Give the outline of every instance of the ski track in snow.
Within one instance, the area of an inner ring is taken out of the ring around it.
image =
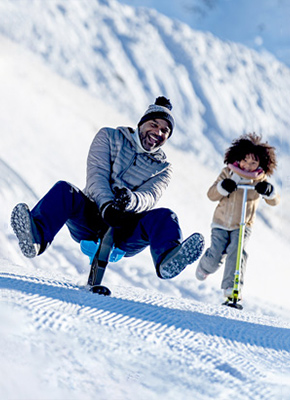
[[[276,382],[270,380],[274,369],[285,381],[280,390],[290,388],[286,378],[290,371],[290,322],[268,317],[261,317],[221,306],[209,306],[194,301],[178,300],[156,293],[130,288],[114,287],[112,297],[107,297],[95,295],[80,287],[69,282],[2,272],[0,278],[1,297],[16,307],[24,307],[30,317],[29,339],[49,360],[52,350],[45,349],[45,344],[36,338],[47,331],[56,334],[65,333],[67,344],[65,348],[59,348],[55,340],[48,344],[65,360],[66,372],[60,372],[59,381],[77,363],[89,375],[84,382],[74,382],[73,386],[89,397],[92,384],[90,378],[91,372],[83,361],[88,357],[95,367],[100,371],[103,362],[109,365],[114,381],[120,385],[122,380],[146,387],[146,381],[154,382],[153,375],[165,399],[173,399],[180,389],[184,399],[191,399],[190,392],[202,386],[203,380],[211,378],[212,386],[203,388],[205,398],[212,396],[217,399],[226,399],[233,395],[238,399],[273,399],[278,397]],[[166,389],[160,382],[168,373],[172,374],[172,387]],[[113,355],[125,351],[124,365],[115,365],[121,362]],[[73,341],[81,342],[75,347],[82,350],[83,355],[78,359],[78,350],[74,351]],[[122,388],[124,398],[131,398],[126,388]],[[54,372],[47,369],[45,379],[49,379]],[[123,371],[124,377],[113,376],[117,371]],[[161,368],[169,361],[172,368]],[[178,379],[174,375],[175,368],[179,368]],[[144,399],[149,394],[143,391]],[[102,389],[108,392],[108,387]]]

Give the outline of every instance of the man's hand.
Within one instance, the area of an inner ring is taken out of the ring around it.
[[[114,204],[115,203],[112,203],[108,205],[103,212],[103,218],[106,223],[112,227],[120,227],[123,225],[125,216],[126,216],[126,213],[117,209]]]
[[[133,210],[136,205],[137,201],[136,197],[130,189],[124,187],[122,188],[116,188],[114,192],[115,192],[114,207],[115,205],[116,210],[123,211],[133,211]]]
[[[131,190],[127,188],[123,187],[124,188],[116,188],[114,191],[115,197],[113,201],[106,205],[102,213],[103,218],[106,223],[112,227],[119,227],[123,226],[125,221],[132,212],[137,203],[137,198]]]

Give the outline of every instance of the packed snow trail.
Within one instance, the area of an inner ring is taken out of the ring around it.
[[[95,295],[70,282],[25,275],[1,272],[0,277],[1,299],[13,310],[26,314],[28,325],[20,327],[17,322],[11,327],[9,342],[16,341],[33,347],[30,355],[33,366],[39,358],[46,362],[37,373],[40,386],[52,385],[65,389],[72,398],[92,398],[93,393],[99,393],[98,398],[133,399],[138,387],[141,399],[175,399],[182,393],[182,399],[203,398],[225,399],[234,396],[238,399],[290,399],[290,383],[288,379],[290,372],[290,322],[268,317],[258,317],[254,313],[242,312],[221,306],[211,306],[197,302],[167,297],[158,293],[123,287],[113,287],[113,297],[107,297]],[[21,357],[19,363],[25,368],[25,357]],[[7,350],[6,346],[1,351],[3,359]],[[211,385],[204,386],[204,380],[210,380]],[[58,356],[58,365],[51,360]],[[70,372],[74,377],[72,383]]]

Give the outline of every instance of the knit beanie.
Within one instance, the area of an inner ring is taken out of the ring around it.
[[[173,131],[174,125],[175,124],[173,115],[171,114],[172,106],[170,100],[162,96],[157,98],[156,97],[155,103],[150,105],[146,111],[145,112],[138,124],[138,127],[144,123],[149,120],[156,119],[162,119],[168,122],[170,129],[170,133],[169,137],[170,137]]]

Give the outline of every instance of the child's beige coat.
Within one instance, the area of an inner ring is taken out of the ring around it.
[[[207,194],[209,199],[212,201],[219,201],[214,213],[212,227],[219,227],[228,230],[238,229],[240,224],[242,207],[243,193],[243,189],[238,189],[229,195],[225,196],[221,194],[220,183],[223,180],[227,178],[233,179],[238,184],[244,184],[255,185],[259,182],[267,180],[265,173],[261,173],[256,179],[247,179],[237,173],[232,171],[229,167],[224,167],[217,179],[209,189]],[[249,228],[253,225],[260,195],[254,190],[249,190],[247,195],[246,216],[246,224]],[[269,196],[262,196],[268,205],[277,205],[280,199],[279,194],[273,193]]]

